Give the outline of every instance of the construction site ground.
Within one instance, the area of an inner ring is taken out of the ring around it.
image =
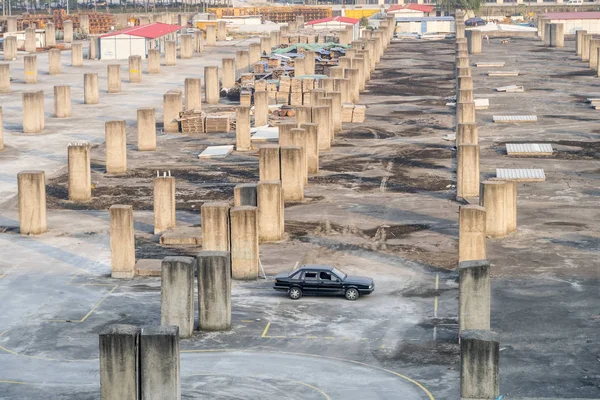
[[[196,332],[193,338],[181,340],[182,398],[423,399],[459,398],[458,294],[457,267],[458,207],[465,203],[455,201],[455,144],[442,138],[454,132],[454,110],[445,105],[454,94],[454,42],[393,42],[360,99],[368,107],[365,124],[346,124],[329,151],[321,155],[321,171],[307,185],[305,201],[286,206],[286,240],[260,246],[260,259],[267,277],[256,282],[233,282],[233,328],[227,332]],[[235,134],[186,135],[159,134],[157,152],[136,151],[136,108],[157,107],[157,120],[161,120],[162,95],[169,89],[182,88],[184,77],[202,77],[203,66],[215,63],[248,43],[221,45],[154,76],[144,75],[142,85],[124,84],[122,94],[106,94],[106,62],[86,61],[84,68],[68,68],[69,53],[63,53],[64,75],[54,77],[40,72],[38,85],[23,85],[22,55],[13,64],[13,93],[0,96],[4,113],[6,151],[0,153],[0,311],[0,366],[0,398],[39,399],[91,399],[99,396],[98,333],[109,324],[159,325],[160,321],[160,278],[110,279],[109,205],[132,204],[135,211],[137,259],[160,259],[168,255],[196,255],[201,247],[161,246],[153,233],[152,180],[157,171],[169,171],[177,180],[177,229],[199,229],[199,208],[204,201],[231,200],[235,184],[259,180],[257,154],[236,152],[223,160],[198,160],[197,156],[207,145],[234,144]],[[488,239],[488,256],[492,265],[492,327],[500,336],[500,389],[507,399],[544,398],[567,399],[600,398],[598,325],[600,318],[598,211],[600,168],[599,113],[583,102],[586,97],[600,97],[600,80],[575,56],[573,40],[567,40],[565,49],[548,49],[533,39],[514,39],[506,46],[494,37],[472,61],[502,61],[520,77],[488,78],[485,70],[473,68],[476,97],[490,99],[490,109],[478,112],[482,178],[493,177],[497,167],[545,169],[546,182],[519,184],[518,231],[505,239]],[[291,269],[298,263],[332,264],[348,273],[374,277],[377,291],[354,302],[334,297],[305,297],[295,302],[272,289],[274,274]],[[47,175],[49,231],[41,236],[20,237],[16,204],[16,175],[20,170],[43,169]],[[78,141],[92,141],[93,201],[78,205],[66,199],[66,145]],[[127,119],[129,174],[117,177],[104,174],[104,121]],[[46,133],[39,135],[21,135],[21,92],[31,87],[46,92]],[[556,151],[551,158],[509,158],[503,149],[506,142],[552,143]],[[52,85],[72,84],[73,119],[51,119]],[[83,105],[83,71],[100,73],[100,105]],[[538,115],[538,123],[529,125],[493,125],[492,115]],[[513,84],[525,85],[525,93],[496,93],[493,88]],[[47,71],[47,55],[38,54],[39,70]]]

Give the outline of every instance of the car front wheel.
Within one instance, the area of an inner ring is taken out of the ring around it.
[[[345,299],[353,301],[359,298],[359,293],[357,289],[354,288],[350,288],[346,290],[345,295]]]
[[[288,293],[289,297],[293,300],[297,300],[301,298],[302,296],[302,290],[298,287],[291,287]]]

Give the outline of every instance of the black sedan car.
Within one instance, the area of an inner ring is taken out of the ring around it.
[[[465,21],[465,25],[468,26],[479,26],[486,25],[487,23],[485,20],[479,17],[473,17],[475,18],[470,18]]]
[[[284,272],[277,275],[274,281],[274,289],[287,292],[289,297],[294,300],[300,299],[305,294],[328,295],[344,295],[347,300],[355,300],[361,295],[371,294],[374,290],[374,283],[372,278],[359,276],[349,276],[334,267],[325,265],[303,265],[289,273]]]

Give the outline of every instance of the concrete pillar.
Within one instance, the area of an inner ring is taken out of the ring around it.
[[[473,144],[460,144],[457,149],[457,199],[463,199],[477,197],[479,194],[480,172],[479,164],[480,150],[479,145]]]
[[[161,319],[160,324],[164,326],[178,326],[181,338],[188,338],[192,336],[194,328],[194,279],[196,263],[195,259],[190,257],[176,257],[170,256],[163,259],[161,265]]]
[[[91,198],[91,175],[90,152],[90,147],[89,143],[76,143],[68,145],[68,196],[70,201],[89,201]]]
[[[506,207],[507,229],[508,234],[517,230],[517,183],[514,181],[506,181]]]
[[[490,330],[491,296],[491,285],[489,273],[490,262],[484,259],[459,262],[458,270],[459,272],[459,335],[462,331],[475,329],[486,330]]]
[[[334,119],[333,115],[336,111],[333,106],[333,99],[330,97],[321,97],[315,102],[317,106],[325,106],[329,108],[329,133],[330,143],[334,138]],[[341,113],[341,104],[339,109],[338,113]]]
[[[8,64],[0,64],[0,93],[9,93],[10,91],[10,65]]]
[[[127,170],[126,132],[126,121],[122,120],[123,121],[106,121],[105,126],[106,156],[106,172],[110,174],[125,174]]]
[[[564,48],[564,24],[558,23],[550,24],[550,47]]]
[[[208,46],[212,47],[216,46],[217,34],[215,25],[207,25],[206,28],[206,44],[207,48]]]
[[[306,153],[307,162],[308,174],[317,174],[319,170],[319,154],[318,131],[318,123],[304,123],[299,126],[306,131],[307,141]]]
[[[249,64],[249,51],[245,50],[237,50],[236,55],[235,62],[237,75],[239,76],[240,74],[248,72]]]
[[[50,49],[48,53],[49,65],[49,74],[52,75],[58,75],[62,72],[61,59],[61,50],[59,49]]]
[[[176,224],[176,211],[175,188],[175,177],[165,175],[154,178],[153,182],[154,192],[154,234],[158,234],[170,229],[175,228]]]
[[[461,89],[457,90],[457,102],[467,103],[470,102],[474,102],[474,90],[472,89]]]
[[[130,83],[142,83],[142,60],[141,56],[136,56],[134,55],[129,57],[129,79]]]
[[[598,39],[591,39],[589,45],[589,68],[595,71],[598,66],[598,50],[597,50],[600,46],[600,40]]]
[[[3,59],[6,61],[12,61],[17,59],[17,44],[16,37],[12,36],[8,36],[10,37],[5,37],[3,43]]]
[[[475,114],[475,106],[474,102],[460,102],[460,101],[456,103],[456,124],[472,123],[476,123]]]
[[[320,80],[321,89],[326,91],[327,92],[335,91],[334,90],[334,80],[331,78],[326,78]]]
[[[144,327],[141,332],[140,339],[140,359],[141,391],[140,400],[181,400],[180,365],[180,350],[179,327],[170,325],[166,326],[160,326]]]
[[[91,60],[96,60],[100,58],[99,53],[99,45],[100,41],[99,37],[95,36],[90,38],[89,46],[88,51],[88,59]]]
[[[476,123],[462,123],[457,125],[456,138],[456,146],[464,144],[470,144],[474,145],[478,144],[478,129]]]
[[[480,189],[480,206],[484,207],[486,212],[486,233],[488,237],[497,238],[506,236],[508,232],[506,211],[507,191],[507,184],[503,181],[488,181],[481,182]]]
[[[260,181],[277,181],[281,180],[280,149],[278,145],[272,144],[261,145],[259,149],[259,177]]]
[[[270,242],[282,240],[284,235],[284,201],[281,180],[268,180],[264,181],[260,180],[257,185],[257,191],[259,238],[261,242]]]
[[[257,206],[257,183],[245,183],[243,184],[239,184],[234,187],[234,207],[245,206]]]
[[[296,124],[292,122],[283,122],[277,125],[278,130],[279,144],[281,147],[286,141],[288,146],[289,144],[289,138],[292,129],[296,128]]]
[[[305,75],[306,75],[306,67],[305,69],[306,62],[305,58],[302,58],[298,57],[294,59],[294,77],[299,77]]]
[[[98,104],[99,100],[98,75],[97,73],[85,73],[84,76],[84,104]]]
[[[135,273],[135,244],[133,214],[133,208],[129,205],[113,205],[109,208],[110,218],[110,239],[112,278],[123,279],[130,279],[134,277]]]
[[[323,106],[312,107],[312,121],[318,125],[317,131],[319,146],[319,151],[326,151],[330,150],[331,143],[331,139],[330,134],[331,130],[329,126],[330,116],[331,111],[329,107]]]
[[[281,178],[285,201],[302,201],[304,198],[304,175],[302,171],[304,167],[304,160],[301,146],[282,146],[280,150]]]
[[[226,251],[202,251],[197,255],[198,273],[198,297],[199,319],[199,329],[206,331],[216,331],[229,330],[231,327],[231,291],[232,259],[230,253]]]
[[[160,63],[161,55],[160,50],[156,49],[151,49],[149,50],[148,51],[148,74],[156,74],[160,73]]]
[[[314,51],[306,51],[304,56],[305,62],[305,73],[308,75],[314,75],[315,73],[315,59],[316,59]]]
[[[168,66],[175,66],[176,64],[176,42],[172,40],[169,40],[165,41],[165,65]]]
[[[35,27],[30,27],[25,29],[25,42],[24,47],[26,52],[35,54],[36,52],[36,31]]]
[[[79,14],[79,20],[80,30],[82,34],[87,36],[90,32],[90,28],[89,17],[87,14]]]
[[[589,61],[590,52],[590,41],[592,40],[593,36],[594,35],[588,34],[583,34],[582,37],[582,49],[581,60],[584,61]]]
[[[545,23],[543,27],[544,36],[543,37],[544,45],[546,46],[550,46],[551,38],[551,23]]]
[[[254,94],[254,113],[255,127],[266,125],[268,124],[268,95],[266,91],[256,91]]]
[[[225,41],[226,39],[227,33],[226,22],[222,20],[217,22],[217,40],[221,41]]]
[[[359,102],[359,70],[355,68],[345,69],[345,77],[350,80],[350,101],[356,104]]]
[[[72,61],[71,66],[76,67],[83,66],[83,53],[82,44],[80,43],[73,43],[71,47],[71,55]]]
[[[47,231],[46,208],[45,172],[32,170],[30,171],[23,171],[17,174],[18,184],[18,197],[19,211],[20,235],[34,235],[43,233]]]
[[[101,399],[112,399],[135,400],[139,400],[140,384],[139,359],[140,355],[140,351],[139,347],[141,328],[136,326],[130,325],[113,324],[103,328],[99,335],[100,382],[101,390]]]
[[[219,102],[220,96],[219,81],[218,66],[205,66],[204,70],[205,90],[205,99],[206,103],[211,104],[218,104]]]
[[[179,116],[179,114],[182,110],[182,95],[181,91],[177,90],[171,90],[164,94],[163,99],[163,128],[164,132],[171,133],[177,133],[179,129],[178,121],[176,120]]]
[[[304,182],[307,183],[308,181],[308,163],[307,154],[309,141],[308,137],[308,133],[305,129],[299,128],[293,128],[288,136],[288,142],[282,143],[280,137],[280,146],[298,146],[302,148],[302,157],[304,161],[304,166],[302,171],[304,176]]]
[[[49,23],[46,23],[45,32],[45,39],[46,45],[47,47],[51,47],[56,45],[56,35],[55,24],[51,22],[47,22]]]
[[[366,72],[364,68],[365,62],[365,61],[363,57],[354,57],[352,60],[352,68],[354,68],[358,70],[358,80],[359,90],[364,90],[365,88],[366,76]]]
[[[71,91],[70,86],[66,85],[62,85],[60,86],[54,86],[54,114],[55,118],[68,118],[72,116]]]
[[[487,259],[486,244],[486,212],[484,208],[476,205],[466,205],[459,208],[459,263],[463,261],[482,260]]]
[[[494,332],[486,330],[463,330],[460,336],[460,356],[461,360],[460,387],[460,395],[461,399],[496,399],[499,395],[499,344],[497,336]]]
[[[270,37],[266,36],[264,36],[260,38],[261,50],[261,55],[265,54],[268,55],[271,53],[272,48],[271,44]]]
[[[184,82],[185,106],[185,110],[195,110],[200,111],[202,108],[202,93],[201,78],[186,78]]]
[[[6,24],[7,29],[6,32],[17,32],[17,17],[8,17],[7,20],[7,26]]]
[[[202,246],[202,249],[208,251],[230,251],[230,246],[229,203],[223,202],[206,202],[201,207]]]
[[[327,93],[327,97],[331,97],[332,101],[332,105],[333,113],[332,111],[333,119],[333,134],[341,132],[342,128],[341,110],[342,108],[342,96],[340,91],[330,91]]]
[[[44,105],[44,91],[32,91],[30,92],[23,92],[22,96],[23,110],[23,133],[41,133],[45,128]]]
[[[137,110],[137,133],[138,151],[154,151],[156,148],[156,127],[155,108],[142,108]]]
[[[235,58],[222,58],[222,88],[232,88],[235,86],[236,76],[236,72]]]
[[[466,31],[468,44],[469,54],[481,54],[482,52],[483,32],[474,30]]]
[[[458,77],[457,78],[457,86],[459,90],[472,90],[474,89],[473,82],[473,78],[470,76],[460,76]]]
[[[269,33],[271,45],[273,48],[277,48],[279,47],[278,40],[278,32],[274,31],[269,32]]]
[[[5,145],[4,147],[3,128],[3,113],[1,105],[0,108],[0,151],[4,150]]]
[[[249,47],[249,59],[250,65],[252,65],[261,60],[261,47],[260,43],[251,43]]]
[[[312,122],[312,110],[311,106],[295,106],[295,113],[296,127],[300,127],[301,124],[308,123]]]
[[[179,36],[180,40],[180,58],[183,59],[191,59],[193,55],[193,40],[192,35],[188,34],[184,34]]]
[[[583,35],[587,34],[586,30],[579,29],[577,30],[576,31],[576,55],[581,57],[582,53]]]
[[[194,51],[198,53],[202,53],[204,50],[204,41],[203,32],[198,30],[196,30],[193,35],[194,47]]]
[[[247,151],[251,150],[250,118],[250,107],[238,106],[240,107],[236,107],[236,151]]]
[[[24,80],[26,84],[37,83],[37,55],[28,55],[24,57]]]
[[[107,67],[107,71],[108,93],[118,93],[121,91],[120,64],[109,64]]]
[[[242,280],[254,280],[258,278],[259,258],[258,219],[258,208],[250,206],[241,206],[239,207],[234,207],[230,210],[231,232],[231,271],[233,279]]]

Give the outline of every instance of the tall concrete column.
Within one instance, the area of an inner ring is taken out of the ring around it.
[[[475,205],[466,205],[459,208],[459,263],[463,261],[482,260],[487,259],[486,244],[486,212],[483,207]]]
[[[0,107],[0,151],[4,150],[5,146],[4,146],[3,127],[3,113],[1,105]]]
[[[135,273],[135,241],[134,232],[133,209],[131,205],[114,205],[109,208],[110,218],[110,239],[112,278],[123,279],[130,279],[134,277]]]
[[[89,15],[85,14],[80,14],[79,16],[79,20],[80,30],[83,35],[89,35],[90,31]]]
[[[126,121],[123,120],[119,121],[107,121],[105,124],[106,159],[106,172],[110,174],[125,174],[127,170],[126,132]]]
[[[259,249],[258,230],[258,208],[250,206],[242,206],[240,207],[233,207],[230,211],[231,231],[231,264],[232,278],[239,280],[254,280],[258,278]]]
[[[211,24],[212,25],[206,25],[206,46],[208,47],[212,47],[216,46],[217,34],[216,30],[216,26]]]
[[[293,128],[296,128],[296,124],[292,122],[283,122],[277,125],[278,131],[278,142],[280,146],[284,144],[282,143],[287,143],[288,146],[289,144],[289,136]]]
[[[474,102],[474,90],[472,89],[461,89],[457,90],[457,102],[465,103],[470,102]]]
[[[222,58],[222,87],[227,88],[232,88],[235,86],[236,76],[235,67],[236,69],[235,62],[235,58]]]
[[[172,66],[176,65],[176,42],[172,40],[169,40],[165,41],[165,65],[168,66]]]
[[[298,146],[285,146],[280,148],[281,178],[285,201],[302,201],[304,198],[304,175],[302,171],[304,167],[304,160],[302,156],[302,148]]]
[[[318,123],[305,123],[300,125],[300,128],[304,129],[306,132],[307,147],[306,148],[307,156],[307,164],[308,174],[317,174],[319,170],[319,152],[318,129]]]
[[[100,58],[99,50],[100,44],[100,39],[98,36],[94,36],[90,38],[90,39],[88,51],[88,59],[91,60],[96,60]]]
[[[472,90],[474,89],[473,82],[473,78],[470,76],[459,76],[461,77],[457,77],[457,88],[460,90]]]
[[[161,317],[160,324],[164,326],[178,326],[181,338],[187,338],[192,337],[194,326],[194,279],[196,264],[195,258],[189,257],[174,257],[170,256],[163,259],[161,265]]]
[[[151,49],[149,50],[148,51],[148,74],[156,74],[160,73],[160,63],[161,55],[160,50],[156,49]]]
[[[205,331],[219,331],[231,329],[231,288],[232,262],[230,253],[226,251],[202,251],[197,255],[198,275],[198,297],[199,319],[199,329]]]
[[[560,23],[552,23],[550,30],[550,47],[564,48],[564,24]]]
[[[141,328],[133,325],[126,325],[114,324],[106,327],[100,332],[99,338],[100,379],[101,395],[101,399],[105,400],[112,399],[135,400],[139,400],[140,384],[139,359],[140,355],[139,347]]]
[[[256,127],[263,126],[268,124],[268,95],[266,91],[256,91],[254,94],[254,126]]]
[[[154,213],[154,234],[158,234],[170,229],[175,228],[176,224],[175,177],[165,175],[154,178],[153,184],[154,188],[154,205],[153,209]]]
[[[156,125],[155,108],[142,108],[137,110],[137,127],[138,151],[152,151],[156,150]]]
[[[129,83],[142,83],[142,60],[141,56],[134,55],[129,57]]]
[[[223,20],[217,22],[217,40],[221,41],[225,41],[226,39],[227,33],[226,22]]]
[[[120,93],[121,89],[120,66],[119,64],[109,64],[107,67],[107,71],[108,93]]]
[[[74,68],[75,67],[83,66],[83,51],[82,44],[80,43],[73,43],[71,47],[71,56],[72,60],[71,64]]]
[[[238,76],[249,71],[249,51],[247,50],[238,50],[236,53],[235,63],[236,67],[237,74]]]
[[[281,181],[277,180],[270,180],[264,181],[260,180],[257,185],[257,191],[259,238],[261,242],[272,242],[282,240],[284,235],[284,201]]]
[[[25,42],[24,46],[26,52],[35,54],[36,52],[36,31],[35,27],[30,27],[25,29]]]
[[[24,57],[24,80],[26,84],[37,83],[37,55],[28,55]]]
[[[315,106],[326,106],[329,110],[329,122],[328,126],[329,130],[329,139],[331,143],[335,137],[334,130],[334,119],[333,115],[336,111],[333,106],[333,99],[330,97],[324,97],[326,96],[320,98],[315,101]],[[336,112],[341,113],[341,106],[339,111]]]
[[[507,191],[507,184],[503,181],[482,181],[480,189],[480,206],[484,207],[486,212],[486,233],[488,237],[497,238],[506,236],[508,232],[506,211]]]
[[[5,37],[3,43],[3,59],[6,61],[13,61],[17,59],[17,41],[15,36],[8,36],[10,37]]]
[[[355,68],[345,69],[345,77],[350,80],[350,101],[356,104],[359,102],[359,70]]]
[[[544,36],[543,37],[544,45],[546,46],[550,46],[551,38],[551,33],[552,23],[546,23],[543,27]]]
[[[202,250],[213,251],[230,251],[230,244],[229,203],[223,202],[206,202],[201,207],[202,246]]]
[[[268,55],[270,54],[272,49],[270,37],[266,36],[264,36],[260,38],[261,50],[261,55],[264,54]]]
[[[194,51],[198,53],[202,53],[204,50],[204,39],[203,34],[201,31],[197,30],[194,33],[194,40],[193,38],[194,44]]]
[[[304,176],[304,182],[308,184],[308,154],[307,156],[309,142],[308,133],[305,129],[299,128],[295,128],[291,130],[286,142],[282,144],[280,136],[280,146],[297,146],[301,147],[302,151],[302,155],[304,167],[303,166],[302,172]]]
[[[354,57],[352,60],[352,68],[354,68],[358,70],[358,79],[359,91],[361,91],[365,89],[366,77],[366,72],[364,69],[365,61],[363,57]]]
[[[63,85],[65,86],[54,86],[54,114],[55,118],[68,118],[72,116],[71,91],[69,86]]]
[[[595,71],[598,67],[598,50],[597,50],[600,46],[600,40],[598,39],[592,39],[589,43],[589,68]]]
[[[460,389],[460,395],[461,399],[496,399],[499,395],[499,342],[497,336],[494,332],[485,330],[463,330],[460,336],[460,356],[461,360]]]
[[[90,151],[90,147],[89,143],[76,143],[68,145],[68,196],[70,201],[89,201],[91,198],[91,172]]]
[[[219,81],[218,66],[205,66],[204,70],[205,92],[205,99],[206,103],[211,104],[219,104],[220,94]]]
[[[481,54],[482,52],[483,32],[474,30],[466,31],[467,35],[467,39],[469,54]]]
[[[244,184],[239,184],[234,187],[234,207],[243,206],[257,206],[257,183],[242,183]]]
[[[278,32],[274,31],[269,32],[269,33],[271,45],[274,48],[278,48],[279,46],[278,42],[277,44],[278,38]]]
[[[577,30],[576,31],[576,55],[581,57],[582,53],[583,35],[587,34],[586,30],[579,29]]]
[[[460,101],[456,103],[456,124],[474,123],[476,122],[475,111],[475,105],[473,101],[467,102]]]
[[[200,111],[202,107],[201,104],[202,100],[201,78],[186,78],[184,82],[185,106],[185,110],[195,110]]]
[[[191,59],[193,55],[193,40],[192,35],[186,34],[179,36],[180,42],[180,58],[183,59]]]
[[[490,265],[488,260],[472,260],[459,262],[458,270],[459,274],[459,335],[462,331],[475,329],[486,330],[490,330],[491,298],[491,284],[489,272]]]
[[[0,64],[0,93],[9,93],[10,91],[10,64]]]
[[[517,230],[517,183],[514,181],[506,181],[506,207],[507,229],[508,234]]]
[[[306,60],[307,59],[298,57],[294,59],[294,77],[300,77],[304,75],[306,75]]]
[[[319,146],[319,151],[326,151],[330,150],[331,145],[331,141],[330,134],[331,130],[329,126],[330,116],[331,111],[329,107],[323,106],[312,107],[312,121],[317,124],[317,130]]]
[[[44,91],[32,91],[30,92],[23,92],[22,96],[23,112],[23,133],[41,133],[44,129],[45,125],[44,108]]]
[[[260,43],[251,43],[249,47],[249,57],[250,67],[259,61],[260,61],[261,57],[261,47]]]
[[[240,106],[236,108],[236,151],[247,151],[251,150],[250,118],[250,107],[244,107]]]
[[[340,91],[330,91],[327,93],[327,97],[331,97],[332,101],[332,105],[333,113],[332,111],[333,121],[333,134],[341,132],[342,128],[341,109],[342,111],[342,96]]]
[[[32,171],[23,171],[17,174],[20,233],[22,235],[34,235],[43,233],[47,231],[46,208],[45,175],[44,171],[30,170]]]
[[[62,70],[61,61],[61,50],[59,49],[50,49],[48,53],[49,67],[49,74],[52,75],[57,75],[61,74]]]
[[[140,339],[140,363],[141,387],[140,400],[181,400],[180,363],[180,349],[179,328],[176,326],[160,326],[144,327],[141,332]]]
[[[316,57],[314,51],[306,51],[304,55],[305,63],[305,71],[307,75],[314,75],[315,73],[315,61]]]
[[[259,177],[260,181],[277,181],[281,180],[280,165],[280,149],[278,145],[272,144],[261,145],[259,149]]]
[[[302,124],[307,123],[311,123],[312,121],[312,107],[310,106],[295,106],[294,109],[295,109],[295,113],[296,125],[298,128]]]
[[[51,47],[56,45],[56,35],[55,24],[51,22],[47,22],[49,23],[46,23],[45,32],[45,39],[46,45],[47,47]]]
[[[479,145],[469,144],[462,144],[457,147],[457,198],[462,199],[477,197],[479,194],[480,172],[480,150]]]
[[[178,121],[175,119],[179,118],[179,114],[182,110],[182,95],[181,91],[177,90],[171,90],[164,94],[163,99],[163,128],[164,132],[171,133],[177,133],[179,129]]]
[[[592,40],[593,36],[592,34],[583,34],[582,37],[582,49],[581,60],[584,61],[589,61],[590,53],[589,54],[590,48],[590,41]]]
[[[98,104],[99,100],[98,75],[97,73],[85,73],[84,76],[84,104]]]

